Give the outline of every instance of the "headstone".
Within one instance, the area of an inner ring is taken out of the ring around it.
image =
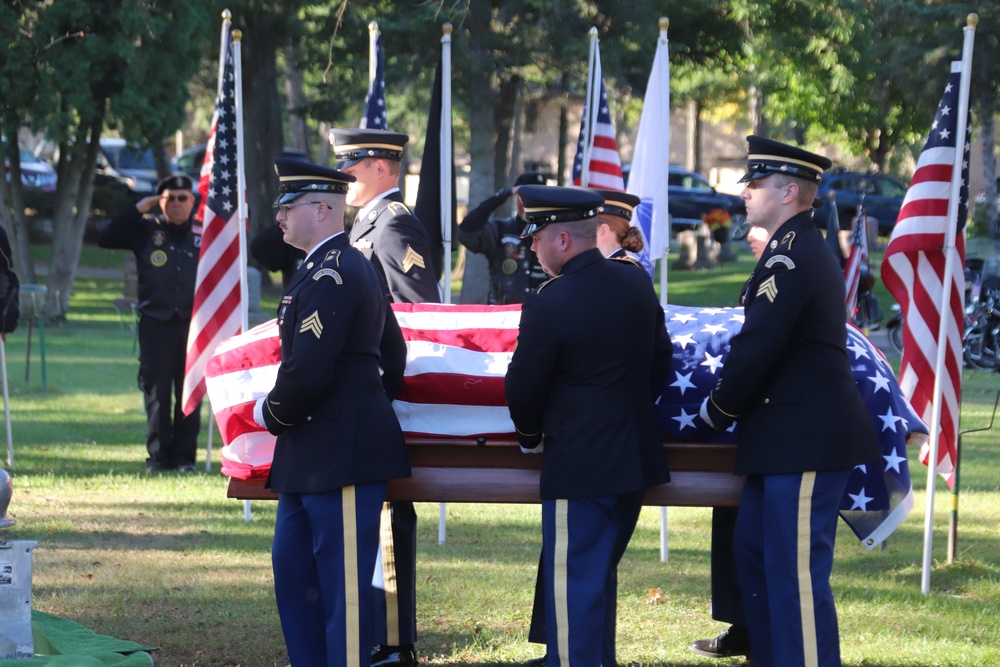
[[[678,258],[670,268],[677,270],[688,270],[693,269],[698,258],[698,241],[695,232],[687,230],[685,231],[677,232],[676,241],[678,252]]]
[[[0,659],[29,659],[34,657],[34,648],[31,621],[32,563],[32,551],[38,545],[36,541],[19,540],[15,541],[0,541],[0,619],[4,619],[0,626]]]

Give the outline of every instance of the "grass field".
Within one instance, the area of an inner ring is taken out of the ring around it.
[[[45,329],[47,389],[42,390],[39,330],[32,331],[30,377],[26,380],[27,324],[8,337],[6,348],[14,445],[14,495],[9,514],[18,523],[0,538],[39,541],[34,556],[34,607],[75,620],[94,631],[160,647],[155,654],[156,665],[261,667],[287,664],[273,597],[269,554],[275,503],[255,502],[249,524],[244,522],[242,503],[225,498],[226,479],[219,475],[217,451],[210,472],[145,474],[141,394],[137,391],[134,333],[111,306],[121,291],[121,280],[80,277],[75,284],[68,324]],[[915,511],[883,548],[867,552],[842,523],[833,581],[840,617],[845,665],[995,667],[1000,664],[1000,441],[995,431],[965,437],[957,561],[945,563],[949,499],[944,484],[938,481],[930,594],[920,592],[926,472],[910,451],[916,498]],[[425,665],[510,665],[541,654],[542,648],[525,643],[540,536],[537,506],[455,504],[447,507],[448,541],[437,544],[437,505],[421,504],[418,543],[419,652]],[[659,510],[646,508],[620,571],[618,660],[629,665],[725,666],[734,662],[700,658],[686,648],[691,641],[723,629],[709,617],[709,508],[669,509],[669,560],[659,562]],[[669,274],[670,301],[695,305],[729,305],[751,267],[745,255],[739,262],[709,271]],[[964,372],[963,428],[983,427],[989,422],[1000,375]],[[273,312],[273,293],[261,310]]]

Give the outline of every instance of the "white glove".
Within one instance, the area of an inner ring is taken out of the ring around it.
[[[544,440],[536,447],[532,449],[527,448],[520,446],[521,452],[525,454],[542,454],[544,451]]]
[[[254,406],[253,417],[256,424],[261,427],[267,429],[263,415],[263,406],[267,396],[263,396],[258,398]]]
[[[706,397],[701,405],[699,412],[701,419],[707,423],[709,427],[715,429],[717,428],[710,418],[708,411],[708,402],[710,398]]]

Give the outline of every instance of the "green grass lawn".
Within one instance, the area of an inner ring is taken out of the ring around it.
[[[215,434],[212,472],[145,474],[143,402],[137,387],[134,333],[111,305],[121,291],[121,280],[80,278],[75,285],[67,324],[45,329],[47,389],[42,390],[39,330],[32,330],[30,376],[26,381],[27,325],[8,337],[6,348],[14,445],[14,495],[9,515],[17,521],[0,539],[39,541],[34,554],[33,607],[74,620],[97,632],[161,647],[155,656],[156,665],[266,666],[287,664],[273,597],[269,554],[275,503],[254,502],[249,523],[243,521],[243,503],[225,498],[226,480],[218,474],[219,435]],[[969,435],[964,440],[957,561],[945,563],[949,499],[945,485],[938,480],[930,595],[920,593],[926,470],[910,451],[916,509],[883,549],[867,552],[842,523],[833,580],[839,611],[845,665],[995,667],[1000,662],[1000,440],[995,432]],[[419,650],[424,664],[510,665],[541,654],[542,648],[525,643],[540,535],[538,506],[455,504],[447,507],[447,542],[437,542],[438,505],[419,504],[418,581]],[[623,665],[725,666],[732,662],[698,657],[686,648],[692,640],[717,634],[723,627],[709,618],[710,509],[669,509],[669,560],[659,562],[659,509],[646,507],[620,572],[618,655]],[[669,273],[670,302],[728,306],[751,268],[746,252],[739,262],[709,271]],[[964,371],[963,428],[988,424],[1000,375]],[[274,295],[267,295],[262,310],[273,312]],[[199,466],[203,471],[204,437]]]

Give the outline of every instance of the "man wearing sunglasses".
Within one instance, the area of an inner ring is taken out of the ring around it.
[[[99,247],[130,250],[135,254],[138,277],[138,326],[139,360],[138,384],[144,395],[147,420],[147,472],[176,470],[193,473],[200,425],[200,407],[185,417],[180,406],[184,375],[187,339],[192,310],[201,236],[193,227],[192,213],[196,205],[190,178],[180,175],[164,179],[157,186],[157,195],[145,197],[117,214],[98,238]]]

